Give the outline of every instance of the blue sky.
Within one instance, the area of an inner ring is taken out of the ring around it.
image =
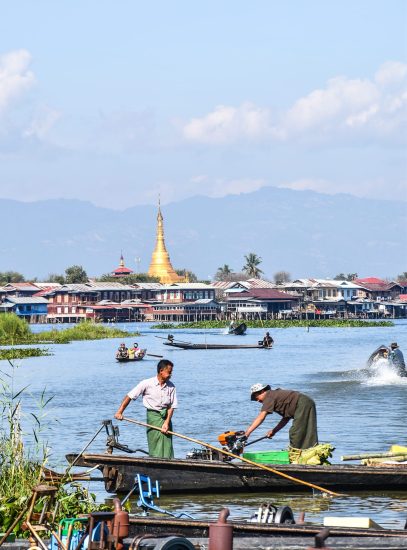
[[[160,192],[163,204],[200,194],[214,197],[253,191],[269,185],[331,193],[347,192],[361,197],[406,200],[407,4],[404,0],[280,1],[167,2],[107,1],[26,1],[4,3],[0,23],[0,197],[29,201],[53,198],[76,198],[119,209],[138,204],[155,203]]]

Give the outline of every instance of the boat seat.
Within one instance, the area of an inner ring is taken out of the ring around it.
[[[143,515],[148,515],[148,511],[151,510],[179,518],[185,516],[191,519],[195,519],[191,515],[185,512],[173,513],[175,512],[170,512],[161,508],[154,503],[154,498],[159,498],[160,494],[159,484],[157,480],[153,483],[149,476],[136,473],[134,490],[138,488],[139,494],[139,498],[136,504],[143,509]]]

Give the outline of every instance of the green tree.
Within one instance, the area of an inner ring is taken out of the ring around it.
[[[50,273],[47,278],[47,282],[54,283],[64,284],[65,282],[65,277],[61,274]]]
[[[349,273],[346,275],[343,273],[338,273],[334,278],[334,280],[341,280],[352,281],[357,278],[358,278],[358,274],[356,273]]]
[[[216,273],[214,277],[215,281],[226,281],[230,280],[230,276],[232,275],[232,271],[228,264],[224,264],[223,266],[218,268]]]
[[[104,274],[97,279],[97,281],[102,282],[118,282],[129,285],[136,284],[142,282],[160,282],[159,278],[151,276],[145,273],[140,273],[127,275],[122,277],[113,276],[110,272],[106,274]]]
[[[12,271],[7,271],[5,272],[0,272],[0,284],[3,285],[8,283],[12,283],[25,282],[25,278],[24,277],[21,273]]]
[[[177,275],[181,276],[181,277],[185,278],[187,277],[189,282],[193,283],[194,282],[198,282],[198,279],[196,275],[192,272],[188,270],[184,269],[177,269],[176,271]]]
[[[68,267],[65,271],[65,284],[85,283],[89,282],[88,281],[88,277],[86,272],[82,266],[76,265]]]
[[[279,271],[275,273],[273,277],[276,284],[282,284],[290,281],[291,279],[291,274],[286,271]]]
[[[397,276],[396,280],[400,282],[401,281],[405,282],[406,280],[407,282],[407,271],[402,273]]]
[[[250,253],[244,256],[246,263],[242,268],[245,273],[250,277],[254,278],[258,278],[264,272],[258,267],[261,263],[263,259],[254,253]]]

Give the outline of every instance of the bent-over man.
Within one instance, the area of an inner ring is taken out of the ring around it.
[[[260,413],[245,432],[245,436],[249,437],[254,430],[263,423],[267,415],[277,412],[282,418],[279,423],[266,434],[270,439],[277,433],[291,420],[294,420],[289,431],[289,436],[290,446],[297,449],[306,449],[318,444],[317,424],[316,409],[314,401],[309,397],[296,391],[280,389],[271,389],[270,385],[258,383],[251,386],[251,400],[260,402],[262,406]]]
[[[174,410],[177,406],[176,388],[170,380],[173,368],[173,363],[167,359],[163,359],[158,362],[157,369],[157,374],[155,377],[143,380],[126,395],[114,416],[117,420],[122,420],[124,412],[131,400],[135,400],[141,395],[143,400],[143,404],[147,410],[147,418],[146,423],[160,428],[160,431],[152,428],[147,428],[147,435],[149,455],[153,457],[170,458],[174,457],[172,438],[168,431],[172,431],[172,418]]]

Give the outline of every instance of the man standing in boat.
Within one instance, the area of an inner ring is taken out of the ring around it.
[[[170,380],[173,368],[173,363],[167,359],[163,359],[158,362],[157,369],[157,374],[155,377],[143,380],[124,397],[120,406],[114,416],[117,420],[122,420],[124,412],[131,400],[135,400],[141,395],[143,400],[143,404],[147,411],[147,418],[146,423],[160,429],[147,428],[147,435],[149,455],[153,457],[168,458],[173,458],[174,454],[172,436],[167,432],[172,430],[172,418],[174,410],[177,406],[176,388]]]
[[[270,439],[277,433],[292,419],[293,423],[289,431],[290,447],[297,449],[306,449],[318,444],[317,422],[315,402],[309,397],[296,391],[280,389],[280,388],[272,390],[270,385],[258,383],[251,386],[251,400],[260,402],[262,406],[260,413],[245,432],[246,439],[253,431],[262,424],[268,414],[275,412],[283,417],[279,423],[271,430],[266,434]]]
[[[407,376],[406,366],[403,354],[399,348],[398,344],[394,341],[390,346],[391,351],[390,352],[390,359],[392,363],[396,369],[399,376],[403,377]]]

